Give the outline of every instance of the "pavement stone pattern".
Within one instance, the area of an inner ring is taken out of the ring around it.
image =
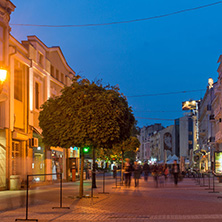
[[[38,219],[39,222],[57,221],[144,221],[163,222],[192,221],[196,222],[215,221],[222,221],[222,199],[217,197],[221,195],[217,193],[208,193],[207,187],[201,187],[192,179],[186,178],[175,187],[170,179],[164,186],[156,188],[155,187],[151,176],[147,183],[141,178],[139,187],[135,189],[133,180],[130,188],[122,187],[115,189],[115,182],[110,175],[106,180],[106,187],[105,191],[110,194],[98,194],[102,189],[102,178],[98,178],[97,183],[97,189],[94,189],[94,198],[85,198],[79,199],[75,197],[78,195],[78,183],[64,183],[63,190],[63,206],[71,209],[51,209],[59,206],[59,189],[57,184],[48,186],[30,191],[29,202],[30,200],[28,219]],[[13,221],[17,218],[25,219],[25,191],[19,191],[14,192],[9,191],[5,191],[0,194],[0,207],[6,205],[9,207],[5,208],[0,208],[0,222]],[[90,194],[90,181],[84,182],[85,194]],[[222,185],[216,181],[216,190],[222,191]]]

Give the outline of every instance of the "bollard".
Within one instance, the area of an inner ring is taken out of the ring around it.
[[[60,208],[67,209],[71,209],[68,207],[62,207],[62,173],[58,174],[60,175],[60,207],[52,207],[52,209],[56,209]]]
[[[117,188],[121,189],[121,187],[118,187],[118,181],[117,183],[118,177],[118,169],[117,172],[115,180],[115,187],[112,187],[112,189],[117,189]],[[120,177],[121,177],[121,176],[120,175]]]
[[[61,208],[66,209],[71,209],[68,207],[62,207],[62,173],[52,173],[54,174],[39,174],[27,175],[27,182],[26,197],[26,218],[24,219],[15,219],[15,221],[38,221],[38,219],[28,219],[28,209],[29,197],[28,199],[29,195],[29,191],[28,193],[29,189],[28,189],[29,187],[29,177],[34,176],[44,176],[53,175],[57,175],[59,174],[60,176],[60,207],[53,207],[52,209],[60,208],[61,210]]]
[[[207,190],[212,190],[210,183],[210,173],[208,173],[208,188],[204,189]]]
[[[28,195],[29,181],[29,175],[27,175],[27,182],[26,186],[27,184],[26,193],[26,218],[24,219],[15,219],[15,221],[38,221],[38,219],[28,219]]]
[[[215,185],[214,178],[215,176],[213,174],[213,191],[207,192],[210,193],[220,193],[217,191],[215,191]]]
[[[103,172],[103,192],[99,192],[99,194],[109,194],[109,192],[105,192],[105,169]]]
[[[202,176],[203,180],[203,185],[202,183],[201,187],[207,187],[207,185],[205,185],[205,174],[203,172]]]

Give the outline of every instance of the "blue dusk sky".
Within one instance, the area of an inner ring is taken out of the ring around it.
[[[131,23],[91,27],[73,27],[59,28],[12,26],[12,35],[19,41],[27,39],[27,35],[35,35],[43,41],[48,47],[55,46],[60,46],[68,63],[76,73],[91,80],[102,79],[104,84],[119,85],[121,92],[126,96],[140,127],[156,123],[162,123],[165,127],[174,123],[166,119],[173,119],[183,116],[181,109],[181,102],[191,99],[200,100],[204,95],[209,76],[217,81],[218,75],[217,71],[218,65],[217,61],[222,51],[222,29],[221,24],[222,18],[222,0],[219,4],[161,18]],[[96,24],[132,20],[161,15],[214,3],[220,1],[205,0],[97,0],[11,0],[16,7],[11,16],[10,24],[70,25]],[[180,91],[195,91],[187,93],[136,97],[130,96],[166,93]]]

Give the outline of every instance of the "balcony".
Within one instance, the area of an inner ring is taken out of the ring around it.
[[[215,142],[218,143],[222,143],[222,135],[221,131],[218,131],[215,136]]]
[[[222,118],[221,112],[221,108],[219,105],[214,111],[214,118],[217,120],[221,118]]]

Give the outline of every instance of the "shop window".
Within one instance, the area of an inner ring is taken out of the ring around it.
[[[20,143],[18,142],[12,142],[12,175],[17,175],[19,174],[20,160]]]
[[[15,70],[14,73],[14,98],[20,101],[22,101],[22,71],[20,70]]]

